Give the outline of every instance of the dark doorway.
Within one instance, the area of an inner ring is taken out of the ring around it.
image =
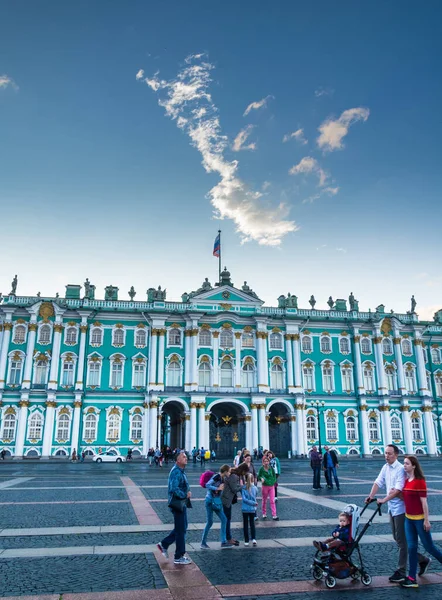
[[[230,402],[226,402],[215,405],[211,410],[210,423],[210,449],[216,452],[217,458],[232,461],[237,451],[245,447],[245,423],[243,411],[239,405]]]
[[[168,445],[173,450],[176,448],[184,449],[185,439],[185,415],[183,407],[179,402],[173,401],[165,403],[162,409],[161,430],[161,434],[160,447],[163,448]]]
[[[290,414],[286,405],[278,402],[272,405],[270,409],[269,428],[269,433],[270,449],[279,457],[287,457],[289,449],[291,451],[291,429]]]

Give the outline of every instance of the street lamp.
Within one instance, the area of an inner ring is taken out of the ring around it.
[[[325,407],[325,402],[323,401],[315,400],[317,401],[312,400],[310,403],[311,406],[317,409],[318,419],[318,435],[319,449],[319,453],[322,453],[321,439],[321,435],[320,420],[321,411],[320,409]]]

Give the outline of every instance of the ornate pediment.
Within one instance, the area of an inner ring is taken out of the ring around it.
[[[217,287],[210,290],[198,293],[192,297],[192,302],[195,304],[212,304],[214,303],[234,305],[239,303],[242,304],[251,304],[261,306],[263,301],[249,293],[229,285],[225,285],[223,286]]]

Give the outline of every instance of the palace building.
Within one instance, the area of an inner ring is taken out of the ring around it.
[[[431,322],[418,321],[413,297],[411,309],[407,314],[386,313],[384,305],[362,313],[352,293],[348,301],[328,299],[329,310],[316,310],[313,295],[308,309],[299,309],[296,295],[279,296],[278,307],[266,307],[246,283],[236,289],[226,268],[214,288],[207,279],[198,291],[183,294],[182,302],[168,302],[162,289],[149,288],[146,301],[136,301],[133,287],[127,300],[118,300],[118,287],[107,286],[104,300],[95,299],[95,287],[87,280],[82,291],[81,285],[67,285],[65,298],[25,297],[17,295],[17,278],[9,295],[0,297],[0,448],[13,457],[58,457],[85,450],[88,455],[107,450],[124,455],[132,448],[133,456],[146,455],[149,448],[166,445],[189,449],[202,446],[215,450],[218,457],[232,458],[237,449],[271,448],[281,457],[306,455],[313,444],[329,444],[341,455],[381,455],[386,444],[393,442],[405,453],[437,455],[441,452],[442,370],[442,309]]]

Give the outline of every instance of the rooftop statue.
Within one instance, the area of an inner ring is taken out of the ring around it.
[[[184,303],[188,303],[190,299],[190,295],[186,292],[182,294],[182,302]]]
[[[350,310],[354,310],[355,298],[353,294],[353,292],[352,291],[349,297],[349,302]]]
[[[11,285],[12,285],[12,289],[11,290],[10,295],[16,295],[17,284],[18,282],[17,273],[14,277],[14,278]]]
[[[298,299],[296,295],[291,295],[289,291],[286,302],[286,307],[289,308],[298,308]]]
[[[132,302],[136,294],[136,292],[133,285],[130,289],[128,293],[128,294],[131,300]]]
[[[414,295],[412,295],[411,300],[411,313],[415,313],[416,305],[418,303],[416,303]]]
[[[207,277],[206,277],[200,289],[203,291],[208,291],[212,289],[212,286]]]
[[[332,310],[334,306],[334,302],[332,296],[330,296],[327,302],[328,306],[329,306],[330,310]]]
[[[247,281],[244,281],[244,284],[241,289],[242,289],[242,291],[251,296],[255,298],[259,298],[258,297],[254,291],[248,286]]]
[[[286,308],[286,298],[284,295],[280,295],[278,298],[278,308]]]
[[[160,285],[156,291],[155,288],[149,288],[147,291],[147,298],[148,302],[163,301],[165,301],[166,297],[166,289],[162,290]]]
[[[309,302],[312,308],[313,309],[314,309],[316,302],[316,301],[313,295],[311,295]]]
[[[233,286],[233,284],[231,280],[231,275],[229,271],[228,272],[226,266],[222,272],[221,271],[219,285],[221,286],[228,285]]]
[[[86,280],[84,283],[85,293],[84,297],[86,298],[90,298],[90,291],[91,285],[88,278],[86,278]]]

